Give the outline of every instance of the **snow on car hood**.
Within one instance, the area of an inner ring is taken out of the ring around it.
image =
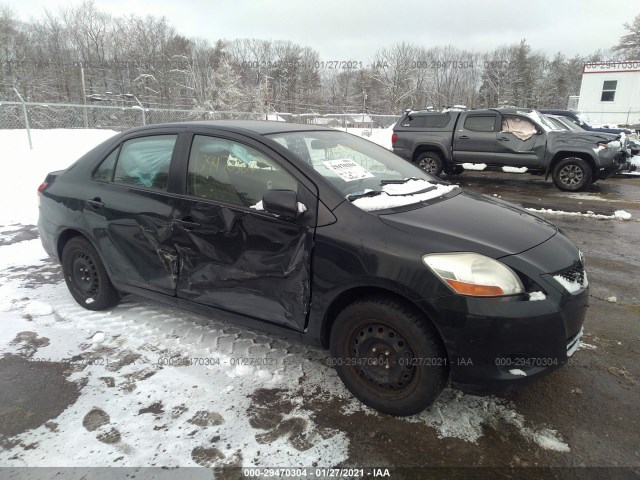
[[[531,214],[518,206],[496,199],[462,190],[462,193],[438,203],[407,211],[389,214],[380,214],[380,220],[390,226],[416,237],[425,239],[425,245],[429,246],[429,253],[460,251],[473,251],[495,258],[519,253],[534,247],[546,241],[557,233],[557,227],[538,216]]]
[[[459,187],[456,185],[447,185],[435,183],[420,179],[411,179],[404,183],[383,185],[380,195],[353,199],[352,204],[366,211],[381,210],[413,204],[439,197]]]

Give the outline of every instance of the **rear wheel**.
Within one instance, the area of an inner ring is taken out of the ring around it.
[[[402,304],[389,299],[372,299],[360,300],[346,307],[337,317],[331,332],[330,348],[337,372],[347,388],[363,403],[382,412],[400,416],[416,414],[433,403],[444,387],[448,375],[447,358],[436,332],[427,320]]]
[[[433,175],[438,176],[442,173],[443,167],[443,163],[442,159],[438,153],[434,152],[422,152],[416,159],[416,165],[429,173]]]
[[[74,237],[65,244],[62,255],[62,267],[66,283],[74,299],[83,307],[90,310],[103,310],[116,305],[120,298],[119,293],[112,284],[97,252],[87,239],[80,237]]]
[[[579,191],[583,189],[591,183],[593,177],[591,168],[585,160],[577,157],[568,157],[559,161],[554,167],[552,176],[554,184],[560,189],[564,191]]]

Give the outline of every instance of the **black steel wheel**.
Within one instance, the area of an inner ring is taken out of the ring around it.
[[[62,259],[62,267],[66,283],[74,299],[83,307],[90,310],[101,310],[109,308],[117,304],[120,298],[119,293],[112,284],[101,260],[95,248],[83,237],[74,237],[66,243],[63,250]]]
[[[442,173],[444,164],[442,159],[438,153],[434,152],[422,152],[416,159],[416,165],[422,169],[435,176],[438,176]]]
[[[558,188],[564,191],[580,191],[590,184],[593,176],[591,168],[585,160],[577,157],[568,157],[559,161],[555,166],[552,174],[554,183]]]
[[[349,305],[338,315],[332,328],[330,345],[333,361],[340,377],[348,389],[363,403],[382,412],[400,416],[416,414],[433,403],[444,387],[448,374],[447,357],[436,332],[427,320],[403,304],[390,299],[364,299]]]

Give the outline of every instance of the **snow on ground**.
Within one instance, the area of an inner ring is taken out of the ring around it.
[[[380,414],[360,404],[344,387],[330,364],[327,352],[133,296],[126,296],[118,307],[102,312],[91,312],[77,305],[66,288],[58,266],[47,259],[38,239],[26,239],[0,248],[0,354],[6,358],[26,358],[31,362],[48,361],[67,366],[67,380],[77,385],[79,396],[49,422],[10,438],[11,446],[0,451],[0,463],[4,466],[151,466],[255,466],[310,465],[333,466],[348,459],[349,437],[338,428],[318,423],[310,400],[333,403],[347,416],[359,411],[376,416]],[[0,143],[10,153],[2,158],[16,163],[15,174],[0,192],[3,203],[17,207],[10,212],[5,208],[0,219],[0,232],[15,232],[36,221],[35,190],[47,171],[62,168],[114,132],[34,131],[35,150],[31,152],[19,132],[0,131]],[[447,388],[434,405],[420,414],[405,419],[409,436],[412,422],[433,427],[440,438],[453,437],[475,444],[487,429],[508,425],[537,447],[565,452],[570,448],[554,430],[532,426],[510,403],[496,397],[477,397]]]
[[[610,219],[627,220],[631,219],[632,215],[624,210],[619,210],[615,211],[613,215],[596,214],[592,211],[587,211],[586,213],[578,212],[573,212],[561,211],[550,209],[545,209],[525,208],[532,212],[553,215],[579,216],[587,218],[599,219],[600,220]]]
[[[0,225],[9,225],[14,222],[25,224],[35,224],[37,217],[37,188],[44,180],[47,173],[65,168],[70,165],[87,151],[116,133],[109,130],[81,130],[65,129],[37,130],[33,129],[31,133],[34,150],[29,150],[26,130],[0,130],[0,141],[4,174],[0,178],[0,190],[3,199],[10,198],[11,208],[3,208],[0,212]]]
[[[393,133],[393,124],[387,128],[375,128],[371,129],[355,128],[345,128],[335,127],[334,129],[347,132],[351,134],[359,136],[371,141],[389,150],[392,150],[391,138]]]

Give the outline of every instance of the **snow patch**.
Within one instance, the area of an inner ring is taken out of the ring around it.
[[[617,297],[615,296],[610,296],[606,298],[607,302],[612,303],[617,303]]]
[[[528,171],[528,167],[515,167],[505,166],[501,168],[503,172],[512,173],[524,173]]]
[[[35,300],[28,303],[25,307],[25,313],[33,317],[51,315],[54,310],[50,304]]]
[[[631,214],[623,210],[618,210],[614,212],[614,218],[625,220],[629,220],[632,216]]]
[[[527,376],[526,372],[520,369],[512,369],[508,371],[510,372],[509,373],[516,376]]]
[[[456,185],[447,185],[437,184],[423,180],[409,180],[403,184],[394,184],[384,185],[380,195],[369,197],[363,197],[355,199],[352,203],[363,210],[368,211],[387,209],[405,205],[413,204],[439,197],[459,187]],[[433,189],[419,194],[419,192],[432,187]]]
[[[554,275],[554,279],[564,287],[569,293],[574,294],[587,287],[588,285],[588,281],[586,273],[584,273],[584,278],[582,283],[573,281],[569,281],[560,275]]]
[[[465,170],[474,170],[481,171],[486,169],[487,165],[483,163],[478,164],[470,163],[463,163],[462,165]]]
[[[542,292],[541,291],[537,291],[529,294],[529,300],[532,301],[537,301],[544,300],[546,299],[546,295]]]
[[[631,214],[627,212],[620,210],[616,211],[613,215],[608,215],[596,214],[592,211],[587,211],[586,213],[578,212],[573,212],[561,211],[550,209],[544,209],[526,208],[526,210],[537,213],[553,215],[580,216],[588,218],[601,219],[612,219],[627,220],[631,218]]]

